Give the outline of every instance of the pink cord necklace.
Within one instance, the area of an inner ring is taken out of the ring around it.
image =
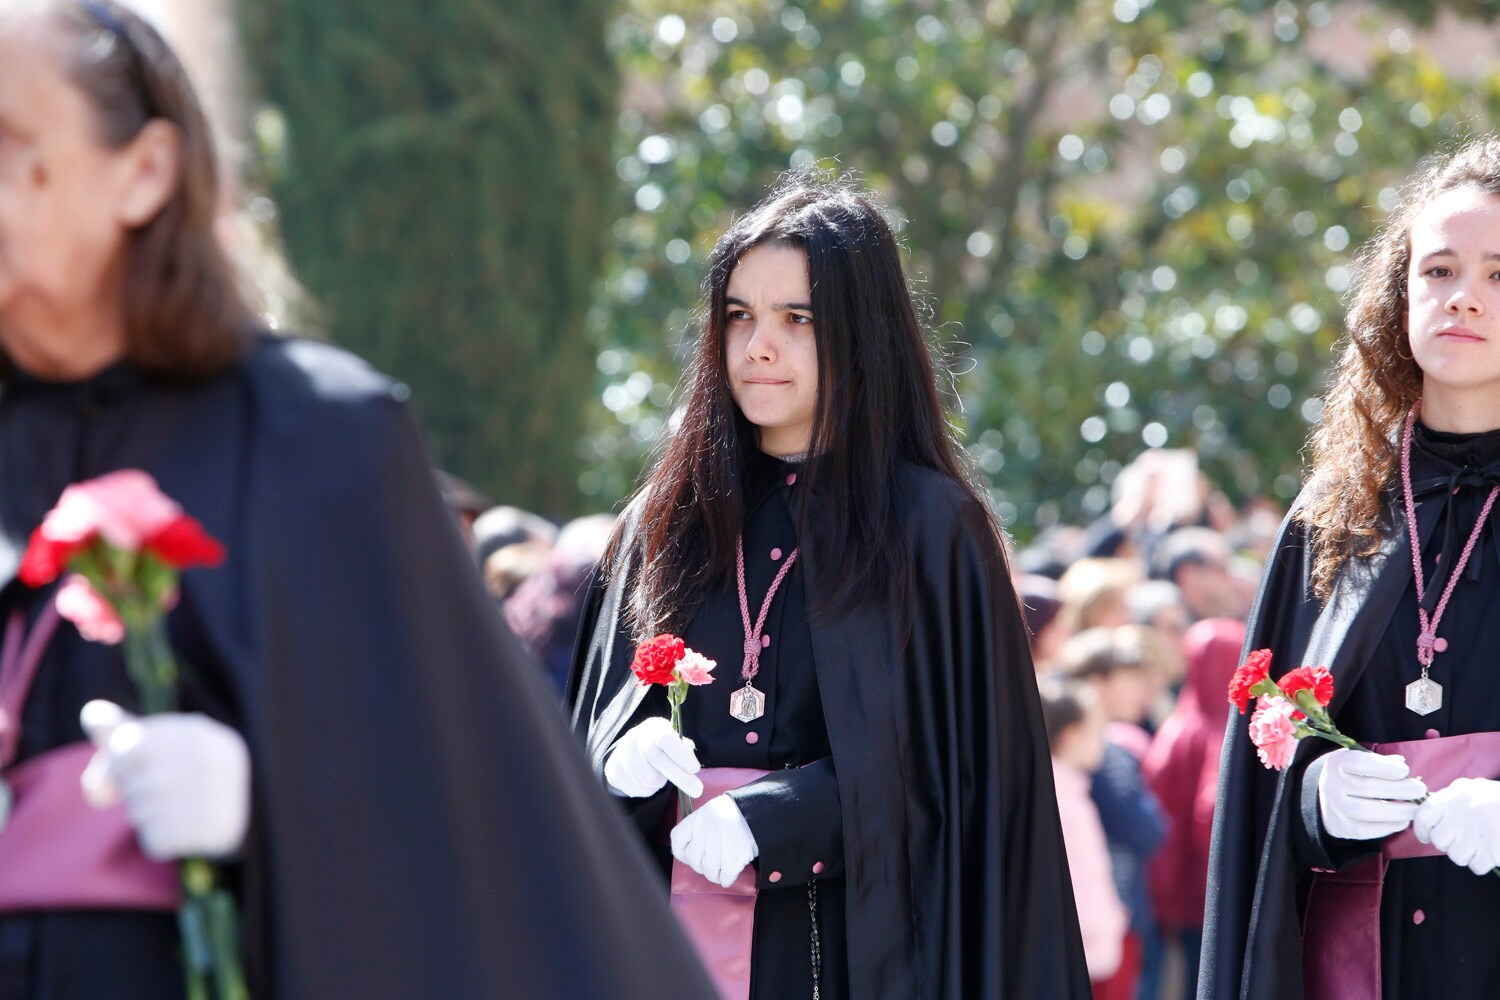
[[[1427,676],[1435,655],[1446,650],[1447,641],[1437,636],[1437,629],[1453,591],[1477,543],[1483,528],[1500,493],[1500,486],[1492,487],[1459,558],[1452,570],[1440,599],[1430,616],[1423,606],[1425,583],[1411,478],[1410,451],[1414,428],[1420,406],[1420,400],[1408,413],[1403,437],[1401,466],[1405,513],[1412,557],[1420,628],[1417,644],[1417,659],[1421,666],[1421,677],[1406,687],[1405,707],[1421,717],[1442,708],[1443,688]]]
[[[737,576],[739,604],[744,631],[742,676],[746,685],[732,694],[730,700],[730,716],[747,724],[759,719],[764,714],[766,701],[765,694],[754,687],[753,680],[759,671],[759,660],[763,646],[761,635],[773,598],[800,554],[800,546],[793,549],[773,581],[762,603],[756,620],[752,626],[746,587],[743,536],[742,532],[737,542]]]

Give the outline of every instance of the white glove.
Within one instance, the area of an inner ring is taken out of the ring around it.
[[[1384,755],[1341,747],[1327,755],[1319,780],[1318,793],[1320,813],[1327,832],[1335,837],[1353,840],[1379,839],[1404,830],[1417,812],[1417,801],[1427,794],[1421,779],[1410,777],[1405,759],[1397,755]]]
[[[144,854],[159,861],[190,857],[220,858],[234,854],[242,847],[248,828],[250,804],[250,756],[243,738],[232,728],[201,714],[167,713],[138,718],[112,702],[96,700],[85,705],[79,717],[84,730],[97,750],[80,779],[85,799],[96,808],[106,808],[123,800]]]
[[[677,735],[666,718],[651,717],[638,724],[621,737],[605,762],[604,773],[608,789],[617,796],[639,798],[653,795],[669,781],[695,799],[703,793],[702,781],[696,776],[700,768],[693,742]]]
[[[1414,822],[1414,833],[1419,840],[1440,849],[1457,865],[1470,868],[1477,875],[1489,874],[1500,862],[1500,781],[1475,778],[1459,778],[1447,787],[1434,793],[1419,807]]]
[[[749,826],[736,803],[730,796],[720,794],[696,809],[672,829],[670,837],[673,856],[710,881],[729,888],[745,867],[758,856],[758,847]]]

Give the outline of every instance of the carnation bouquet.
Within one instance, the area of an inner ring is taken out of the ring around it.
[[[1264,766],[1279,771],[1284,770],[1291,762],[1299,741],[1308,736],[1316,736],[1348,749],[1371,753],[1376,752],[1340,732],[1333,722],[1327,710],[1334,693],[1333,679],[1327,667],[1297,667],[1275,682],[1269,676],[1272,654],[1269,648],[1253,651],[1237,670],[1229,685],[1228,700],[1244,715],[1253,696],[1257,702],[1249,723],[1249,735]],[[1413,801],[1420,803],[1428,799],[1425,795]],[[1500,877],[1500,866],[1491,873]]]
[[[125,469],[69,486],[31,537],[17,575],[28,587],[43,588],[62,578],[56,597],[57,610],[88,640],[123,647],[125,666],[143,712],[148,715],[178,711],[181,669],[168,640],[165,618],[178,599],[180,573],[187,569],[218,566],[226,556],[222,545],[159,488],[154,479],[142,470]],[[249,995],[239,956],[238,910],[218,865],[203,857],[182,858],[179,869],[183,898],[177,917],[182,937],[186,995],[191,1000],[247,1000]]]
[[[1269,677],[1272,655],[1268,648],[1251,653],[1237,670],[1229,686],[1229,701],[1244,715],[1252,697],[1257,701],[1250,720],[1250,736],[1262,763],[1269,768],[1282,771],[1292,760],[1298,741],[1307,736],[1316,736],[1350,749],[1365,750],[1360,744],[1341,733],[1332,721],[1327,710],[1334,693],[1332,676],[1326,666],[1296,667],[1276,682]]]
[[[663,633],[638,646],[631,664],[631,669],[641,687],[657,684],[666,687],[671,711],[670,721],[674,732],[680,737],[683,733],[681,707],[685,701],[689,687],[706,685],[712,682],[716,662],[687,647],[682,639],[674,635]],[[683,818],[692,812],[691,797],[679,790],[679,806]]]

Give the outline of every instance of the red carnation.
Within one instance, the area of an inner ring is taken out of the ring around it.
[[[27,586],[37,588],[50,584],[62,574],[70,559],[93,541],[92,535],[83,541],[61,541],[49,538],[40,526],[33,532],[18,571],[19,578]]]
[[[674,670],[687,651],[683,639],[670,634],[661,634],[640,645],[635,653],[630,667],[642,687],[653,684],[670,685],[674,679]]]
[[[224,560],[224,550],[222,544],[207,533],[199,522],[184,513],[173,520],[145,541],[145,548],[152,552],[166,564],[179,570],[200,566],[216,566]]]
[[[1303,666],[1290,671],[1278,681],[1278,685],[1289,700],[1295,700],[1295,696],[1298,691],[1306,690],[1311,692],[1320,707],[1327,708],[1333,696],[1334,688],[1332,677],[1327,667],[1319,666],[1313,667]]]
[[[1228,693],[1230,703],[1236,706],[1241,714],[1245,714],[1254,687],[1268,677],[1272,656],[1270,649],[1263,649],[1252,652],[1237,670],[1229,685]]]

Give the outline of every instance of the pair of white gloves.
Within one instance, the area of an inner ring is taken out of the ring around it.
[[[236,854],[243,845],[248,828],[250,807],[250,757],[245,741],[234,729],[198,713],[165,713],[139,718],[112,702],[98,700],[87,703],[80,714],[81,725],[97,751],[80,778],[84,797],[94,807],[103,809],[123,802],[144,854],[160,862],[188,857],[222,858]]]
[[[1418,803],[1428,791],[1420,779],[1411,776],[1405,758],[1342,748],[1328,754],[1318,784],[1319,807],[1324,826],[1331,835],[1344,839],[1373,840],[1401,832],[1410,824],[1417,839],[1442,851],[1456,864],[1483,876],[1500,864],[1500,781],[1462,777]]]
[[[694,799],[703,793],[703,784],[696,774],[700,769],[693,742],[676,734],[667,719],[653,716],[624,733],[605,762],[604,773],[607,787],[616,796],[636,798],[651,796],[670,782]],[[728,888],[748,864],[758,856],[758,846],[748,824],[733,798],[722,794],[699,806],[672,829],[670,837],[673,856],[708,880]]]

